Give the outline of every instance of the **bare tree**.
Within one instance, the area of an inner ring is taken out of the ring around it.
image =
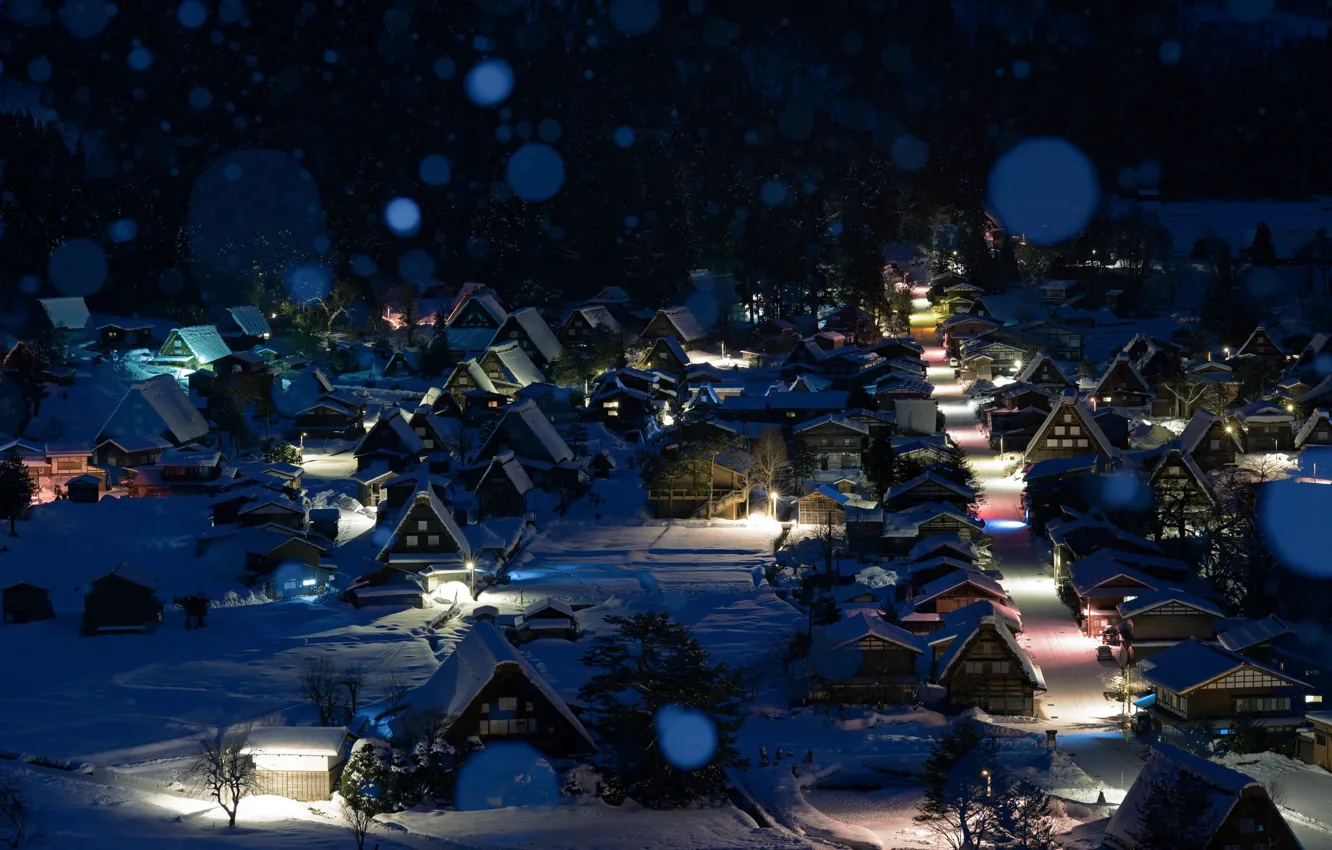
[[[235,827],[238,808],[242,798],[259,793],[259,782],[255,762],[248,741],[251,726],[246,726],[229,730],[223,728],[213,735],[202,737],[199,741],[199,748],[185,772],[186,779],[198,789],[216,801],[228,816],[230,826]]]
[[[384,679],[382,685],[382,697],[388,706],[386,714],[395,714],[400,711],[405,703],[410,687],[396,671],[392,671]]]
[[[357,850],[363,850],[366,835],[375,817],[375,812],[369,807],[359,806],[344,798],[341,803],[340,810],[340,816],[345,827],[353,836],[356,843]]]
[[[17,848],[31,842],[35,836],[34,814],[29,804],[25,790],[16,777],[5,777],[0,783],[0,845],[12,848]]]
[[[355,717],[359,704],[359,698],[367,683],[367,669],[364,663],[346,665],[339,674],[339,684],[346,690],[347,700],[346,708],[349,719]]]
[[[1207,379],[1202,375],[1186,372],[1167,379],[1164,383],[1165,388],[1176,398],[1176,414],[1184,418],[1190,418],[1197,410],[1204,409],[1217,411],[1223,410],[1228,401],[1224,385]]]
[[[770,499],[776,493],[778,481],[788,467],[789,462],[786,442],[778,431],[770,431],[765,433],[756,440],[750,453],[752,460],[749,471],[749,479],[755,487],[763,489]]]
[[[320,726],[332,726],[343,710],[342,690],[343,684],[341,675],[334,667],[331,661],[325,658],[309,659],[301,668],[298,680],[302,698],[311,703],[316,708]]]

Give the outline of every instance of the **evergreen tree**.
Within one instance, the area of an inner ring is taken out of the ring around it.
[[[790,462],[791,479],[796,489],[796,496],[803,495],[806,482],[813,477],[818,468],[818,458],[811,450],[802,443],[798,441],[791,455]]]
[[[1200,825],[1206,822],[1208,813],[1212,806],[1211,796],[1203,781],[1188,771],[1178,771],[1172,774],[1152,778],[1146,798],[1140,806],[1138,822],[1132,833],[1133,838],[1141,847],[1168,847],[1174,850],[1206,850],[1212,838]]]
[[[864,474],[874,488],[873,495],[877,501],[881,501],[889,488],[899,480],[896,475],[897,459],[892,446],[891,436],[885,433],[872,441],[865,455]]]
[[[374,739],[364,738],[357,741],[342,773],[339,790],[343,798],[356,810],[371,812],[375,814],[389,811],[393,808],[388,801],[389,768],[387,763],[390,757],[387,745]]]
[[[964,449],[955,444],[949,444],[942,453],[941,459],[929,467],[932,471],[954,483],[970,488],[976,495],[976,501],[980,501],[983,495],[983,485],[981,479],[976,474]]]
[[[0,457],[0,517],[9,519],[10,537],[18,537],[14,523],[30,506],[36,493],[36,484],[30,472],[16,451],[12,450]]]
[[[686,627],[664,613],[652,612],[627,617],[609,616],[606,621],[617,632],[598,637],[582,663],[596,672],[580,691],[580,699],[588,706],[596,732],[605,743],[608,762],[605,767],[635,800],[646,806],[665,808],[723,796],[726,786],[724,767],[742,764],[733,739],[742,723],[744,688],[739,675],[724,664],[715,663]],[[675,766],[658,733],[658,718],[678,707],[701,712],[716,730],[716,747],[704,765],[691,769]]]
[[[1266,222],[1259,222],[1250,249],[1250,258],[1253,265],[1270,267],[1276,265],[1276,250],[1273,242],[1271,229]]]
[[[924,798],[919,805],[916,819],[943,835],[956,847],[981,847],[993,834],[996,824],[992,794],[998,768],[998,743],[994,738],[986,735],[980,724],[970,719],[963,719],[947,730],[933,746],[924,764]]]
[[[1039,788],[1023,780],[1018,780],[1007,785],[995,803],[995,827],[997,835],[996,845],[1009,850],[1051,850],[1055,847],[1053,813],[1049,796]]]

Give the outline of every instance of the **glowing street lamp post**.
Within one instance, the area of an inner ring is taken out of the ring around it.
[[[774,492],[770,493],[771,509],[770,513],[773,520],[777,522],[777,502],[779,497],[778,493]]]
[[[475,600],[475,565],[474,561],[469,560],[464,563],[469,572],[469,578],[470,590],[473,600]]]

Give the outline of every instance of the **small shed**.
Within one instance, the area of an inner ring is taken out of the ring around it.
[[[309,513],[310,522],[312,531],[331,540],[336,540],[338,532],[341,511],[337,507],[313,508]]]
[[[18,624],[54,618],[53,606],[50,600],[50,588],[26,582],[19,582],[3,589],[3,622]]]
[[[338,786],[343,768],[348,756],[353,737],[346,727],[273,727],[257,727],[249,732],[246,749],[254,761],[261,794],[282,796],[302,802],[328,800]]]
[[[103,633],[152,632],[163,619],[163,605],[156,595],[159,582],[157,578],[142,573],[126,564],[121,564],[108,573],[92,580],[80,588],[85,597],[82,629],[85,637]]]
[[[528,606],[517,619],[515,626],[520,640],[524,642],[545,638],[558,638],[573,640],[580,634],[581,628],[571,607],[566,602],[548,598]]]
[[[98,501],[101,495],[102,481],[99,477],[89,474],[84,474],[71,479],[66,483],[65,488],[70,501],[78,503],[94,503]]]

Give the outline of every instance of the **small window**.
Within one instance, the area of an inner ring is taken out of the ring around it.
[[[438,547],[440,542],[440,536],[431,534],[427,538],[427,544],[431,549]]]
[[[484,714],[488,714],[490,710],[490,703],[482,703],[480,711]]]
[[[419,544],[419,536],[415,535],[406,535],[405,544],[408,548],[416,548]]]
[[[526,702],[526,712],[534,712],[534,707],[533,703],[529,701],[530,702]]]
[[[1323,695],[1307,694],[1305,697],[1305,704],[1322,703],[1323,701]]]
[[[423,426],[417,427],[414,430],[417,435],[424,437],[427,429]]]
[[[423,439],[423,447],[427,449],[434,449],[434,440],[426,438],[428,439]]]
[[[499,700],[499,710],[504,711],[517,711],[517,699],[510,697],[501,697]]]
[[[416,526],[418,531],[425,531],[429,529],[429,524],[427,520],[418,520]]]

